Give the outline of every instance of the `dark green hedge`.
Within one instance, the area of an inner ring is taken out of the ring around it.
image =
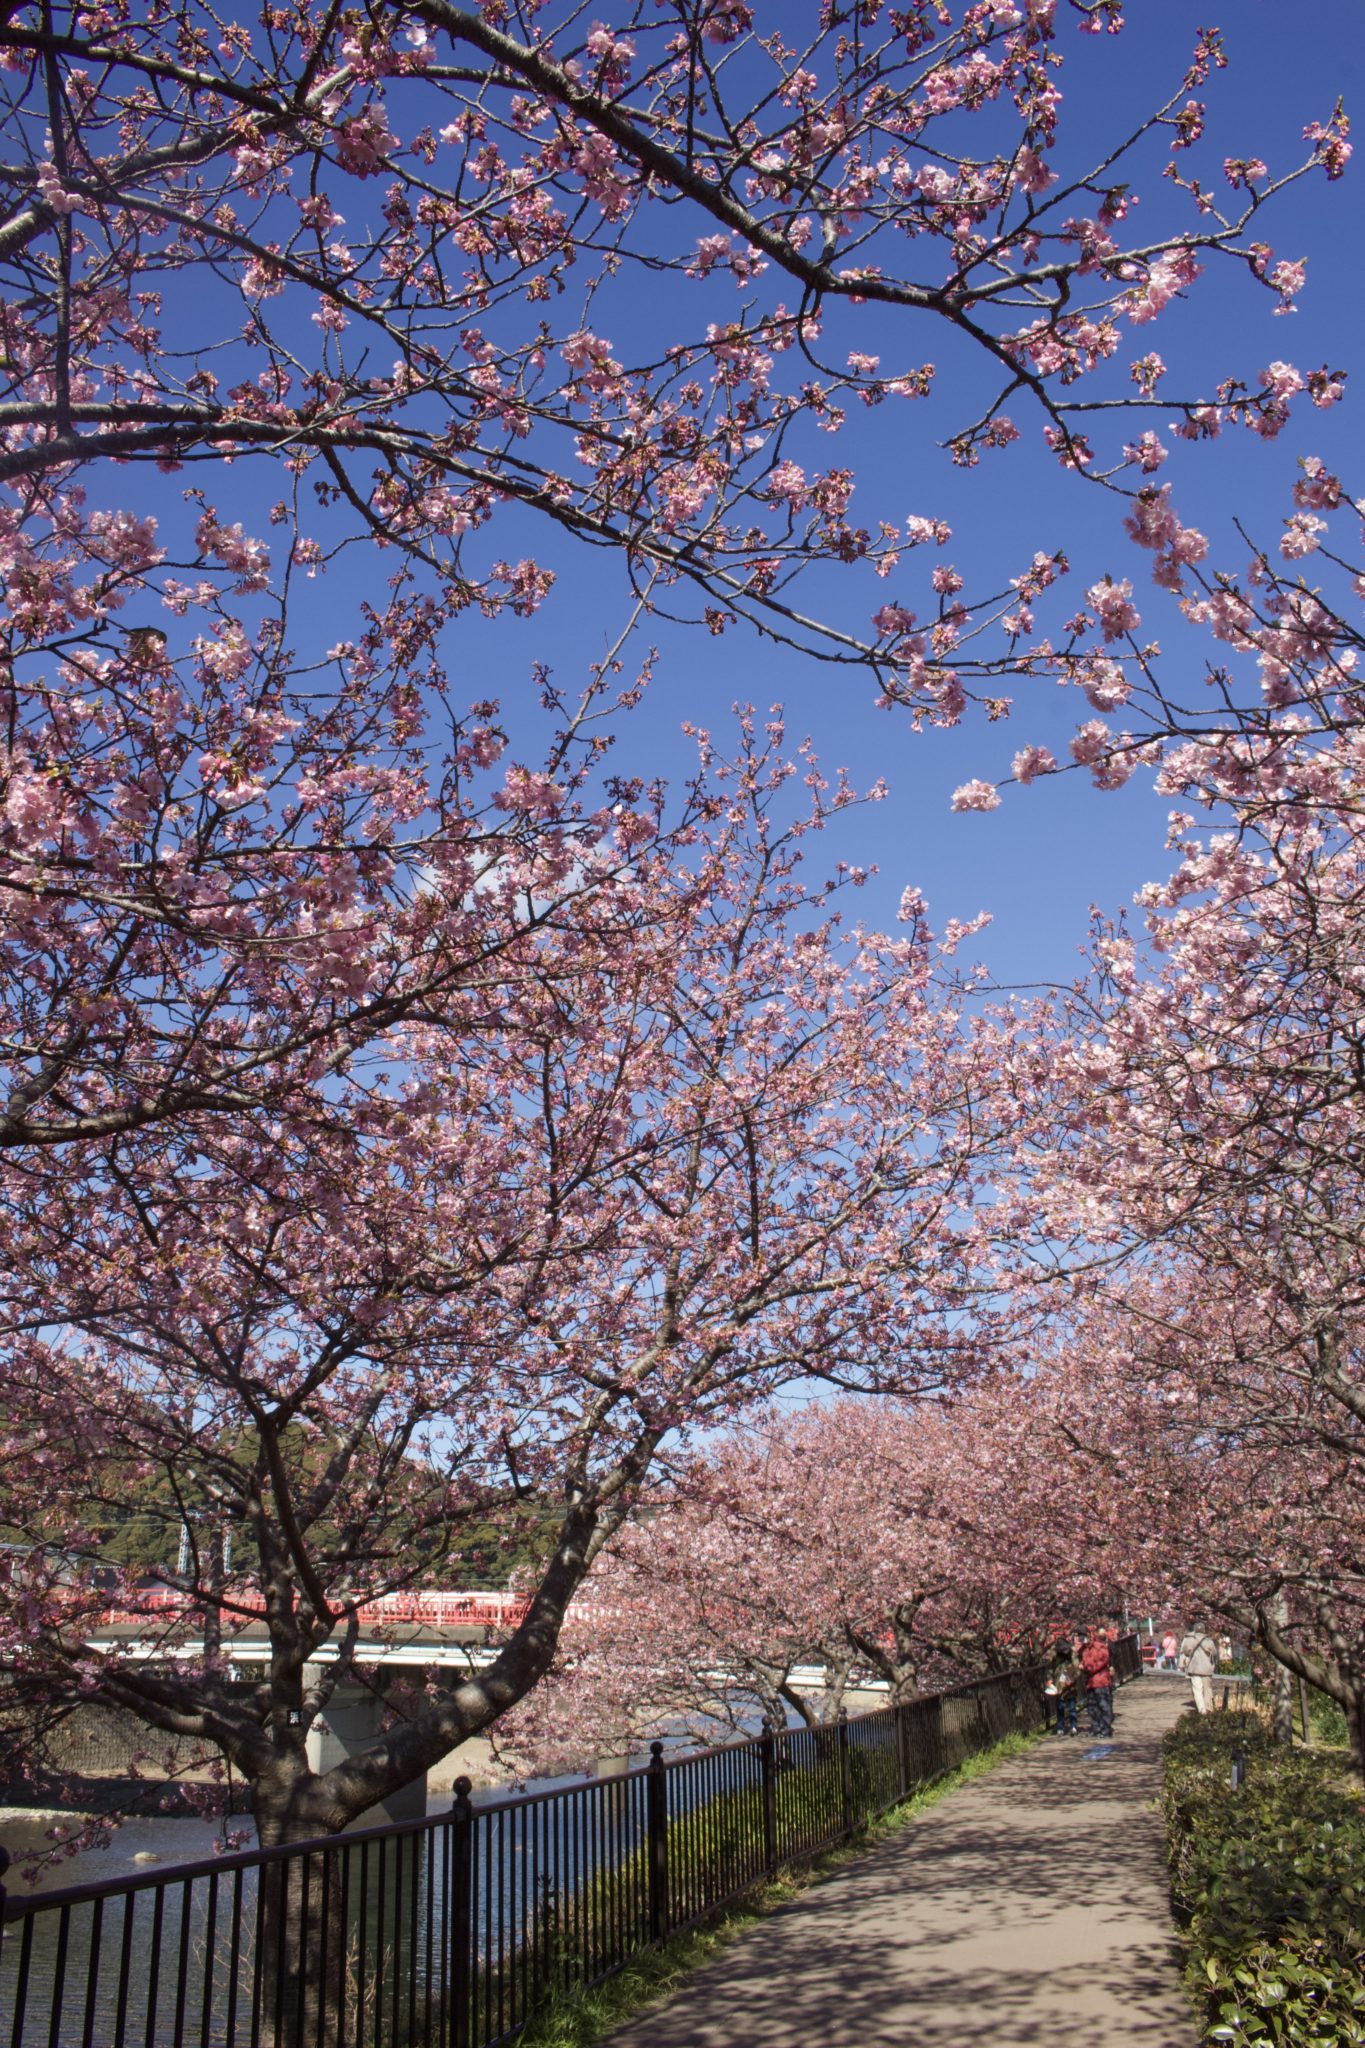
[[[1286,2048],[1365,2048],[1365,1807],[1342,1777],[1341,1762],[1277,1746],[1264,1722],[1251,1712],[1186,1716],[1167,1737],[1164,1809],[1175,1911],[1188,1940],[1190,1986],[1204,2014],[1206,2041],[1229,2044],[1286,2044]],[[1237,1790],[1231,1788],[1233,1758],[1245,1758],[1246,1778]]]

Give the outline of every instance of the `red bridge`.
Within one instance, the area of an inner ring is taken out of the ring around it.
[[[487,1591],[411,1591],[384,1595],[360,1605],[358,1612],[361,1625],[369,1630],[401,1625],[429,1628],[472,1627],[515,1628],[529,1611],[530,1600],[526,1595]],[[177,1590],[165,1588],[139,1595],[136,1605],[108,1610],[103,1618],[107,1626],[123,1628],[194,1612],[194,1604]],[[233,1611],[239,1614],[264,1614],[264,1601],[247,1593],[233,1599]]]

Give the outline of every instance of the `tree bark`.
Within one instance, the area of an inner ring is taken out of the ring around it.
[[[339,1837],[336,1848],[271,1860],[260,1868],[254,2004],[261,2014],[261,2038],[288,2048],[330,2048],[358,2031],[354,2023],[358,1991],[352,1949],[341,1908],[343,1859],[352,1852]],[[308,1768],[301,1746],[251,1780],[252,1808],[262,1849],[279,1849],[335,1831],[316,1812],[321,1781]]]
[[[1357,1690],[1351,1703],[1346,1710],[1348,1734],[1351,1745],[1353,1764],[1358,1776],[1365,1780],[1365,1690]]]
[[[1277,1659],[1272,1674],[1272,1721],[1276,1740],[1286,1747],[1292,1747],[1294,1712],[1294,1675],[1286,1665]],[[1270,1618],[1277,1634],[1284,1637],[1289,1627],[1288,1601],[1280,1594],[1269,1605]]]

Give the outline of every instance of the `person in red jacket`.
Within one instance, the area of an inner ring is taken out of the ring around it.
[[[1107,1633],[1101,1623],[1095,1623],[1079,1656],[1084,1675],[1085,1695],[1091,1733],[1098,1736],[1113,1736],[1113,1674]]]

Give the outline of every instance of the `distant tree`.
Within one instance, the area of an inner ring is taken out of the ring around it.
[[[757,1417],[678,1471],[651,1515],[617,1537],[566,1629],[556,1671],[498,1730],[513,1755],[538,1769],[571,1767],[598,1753],[613,1754],[684,1718],[704,1738],[761,1710],[783,1725],[792,1715],[815,1727],[832,1719],[860,1680],[882,1680],[895,1703],[1041,1655],[1058,1625],[1077,1614],[1109,1611],[1114,1593],[1104,1563],[1085,1546],[1094,1482],[1061,1439],[1043,1456],[1029,1383],[1001,1376],[986,1391],[938,1404],[849,1399]],[[819,1685],[797,1678],[803,1667],[820,1671]]]
[[[1170,1567],[1186,1556],[1190,1587],[1237,1619],[1265,1648],[1341,1701],[1365,1757],[1365,1626],[1359,1498],[1365,1474],[1365,1015],[1362,1011],[1365,850],[1359,807],[1360,732],[1345,721],[1358,692],[1345,623],[1319,605],[1321,632],[1308,633],[1303,614],[1320,601],[1302,590],[1280,610],[1281,653],[1303,693],[1315,682],[1323,718],[1282,739],[1243,740],[1240,790],[1233,786],[1237,750],[1191,744],[1190,774],[1218,784],[1228,830],[1199,833],[1189,812],[1175,818],[1179,864],[1168,882],[1145,891],[1146,935],[1118,926],[1098,931],[1091,979],[1001,1031],[1018,1096],[1034,1106],[1011,1218],[1015,1256],[1030,1238],[1043,1297],[1066,1303],[1064,1344],[1103,1400],[1138,1401],[1142,1428],[1163,1451],[1177,1503],[1189,1484],[1221,1508],[1175,1524]]]
[[[1302,1676],[1342,1705],[1359,1768],[1365,1612],[1365,1498],[1356,1443],[1331,1427],[1329,1409],[1308,1380],[1278,1369],[1254,1300],[1214,1295],[1197,1269],[1161,1271],[1090,1304],[1032,1384],[1029,1417],[1035,1456],[1050,1463],[1062,1482],[1095,1504],[1086,1539],[1095,1570],[1112,1578],[1135,1607],[1231,1630],[1274,1668]]]

